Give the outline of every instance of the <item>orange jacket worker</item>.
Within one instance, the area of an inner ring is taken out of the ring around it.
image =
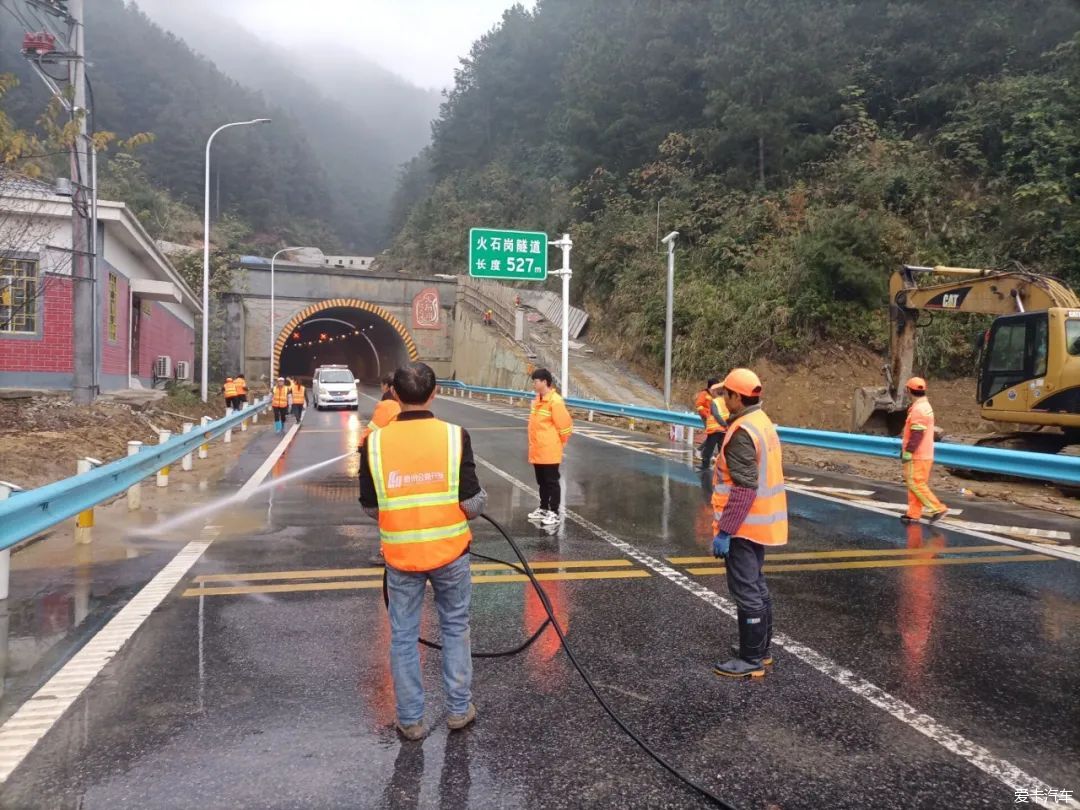
[[[539,491],[540,506],[527,516],[546,525],[557,525],[560,521],[561,492],[559,467],[563,457],[563,449],[573,431],[572,419],[561,396],[553,389],[553,377],[547,369],[540,368],[534,371],[531,376],[536,397],[532,404],[528,425],[529,462],[533,464]]]
[[[714,667],[715,674],[733,677],[757,677],[765,674],[764,666],[771,663],[772,602],[763,571],[765,547],[786,544],[788,537],[788,516],[780,440],[775,427],[760,405],[762,386],[756,374],[748,369],[734,369],[723,382],[724,400],[731,417],[720,452],[713,480],[714,535],[713,544],[714,556],[725,559],[728,589],[737,606],[739,643],[733,650],[735,657]]]
[[[934,456],[934,439],[935,421],[934,412],[927,397],[927,383],[922,377],[911,377],[907,383],[907,390],[912,399],[903,430],[901,457],[905,483],[908,489],[908,506],[906,514],[900,518],[905,523],[920,520],[924,507],[929,510],[928,520],[933,523],[946,515],[948,510],[938,499],[929,486]]]
[[[382,395],[373,412],[371,419],[362,432],[359,446],[363,447],[367,438],[373,430],[387,426],[400,414],[401,408],[393,393],[393,375],[384,375],[380,382],[382,391]]]

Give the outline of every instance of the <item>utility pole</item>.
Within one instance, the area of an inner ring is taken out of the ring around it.
[[[667,247],[667,269],[666,302],[664,377],[664,393],[665,409],[671,410],[671,403],[672,359],[673,326],[674,265],[674,254],[675,242],[680,233],[676,231],[672,231],[661,240]]]
[[[569,234],[564,233],[561,239],[551,243],[551,244],[562,249],[562,265],[561,269],[551,274],[562,278],[562,337],[560,379],[562,397],[569,397],[569,287],[572,274],[570,266],[570,255],[572,244]]]
[[[69,63],[69,77],[72,87],[72,114],[78,125],[78,133],[71,147],[72,213],[73,342],[73,398],[76,404],[85,405],[92,403],[97,393],[94,388],[97,336],[95,318],[95,299],[97,284],[92,272],[93,264],[90,260],[90,178],[88,160],[88,108],[86,102],[84,0],[69,0],[68,9],[72,24],[71,59]]]

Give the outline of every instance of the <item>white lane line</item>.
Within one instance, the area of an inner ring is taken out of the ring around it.
[[[201,533],[202,540],[189,542],[132,599],[13,714],[0,728],[0,784],[4,783],[18,766],[90,684],[105,666],[133,635],[145,620],[162,602],[208,548],[217,534],[218,527],[205,526]],[[240,489],[239,493],[249,493],[259,485],[288,446],[297,431],[295,426],[282,439],[268,458]]]
[[[1014,791],[1025,789],[1034,795],[1036,789],[1046,796],[1051,788],[1048,784],[964,737],[957,732],[823,655],[783,634],[776,634],[773,639],[776,644],[818,671],[940,745],[990,776],[997,779]],[[573,511],[565,509],[567,517],[623,553],[729,616],[736,617],[736,608],[733,602],[618,537]],[[481,457],[475,456],[478,463],[524,492],[535,495],[534,489]],[[1080,803],[1070,799],[1069,807],[1080,808]]]

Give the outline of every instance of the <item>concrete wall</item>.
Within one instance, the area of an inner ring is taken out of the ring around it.
[[[454,353],[451,373],[447,375],[466,383],[476,385],[517,389],[526,389],[529,365],[524,353],[517,345],[502,336],[495,328],[487,326],[466,307],[459,307],[454,324]]]

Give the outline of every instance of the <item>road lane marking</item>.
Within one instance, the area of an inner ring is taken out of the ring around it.
[[[318,569],[272,572],[230,573],[209,574],[196,576],[193,581],[197,583],[245,581],[340,578],[363,576],[381,575],[384,569],[379,567],[333,569]],[[621,558],[613,560],[578,560],[530,561],[530,567],[540,570],[562,568],[629,567],[633,566],[632,561]],[[507,570],[507,566],[497,563],[475,563],[470,566],[473,571],[499,570]]]
[[[202,540],[189,542],[119,611],[0,727],[0,784],[4,783],[18,766],[85,690],[111,659],[118,653],[151,613],[157,608],[199,559],[217,536],[218,527],[209,525],[200,532]],[[294,437],[298,426],[294,426],[273,450],[267,460],[238,491],[246,496],[262,482]]]
[[[856,569],[874,569],[912,567],[928,567],[958,565],[983,565],[1007,563],[1056,561],[1053,557],[1037,554],[1014,554],[982,557],[949,557],[918,559],[861,560],[832,563],[825,562],[817,563],[765,564],[764,569],[766,573],[788,571],[830,571]],[[705,567],[687,568],[688,572],[695,575],[717,575],[725,573],[725,567]]]
[[[1027,773],[1007,760],[996,756],[989,750],[964,737],[954,730],[816,651],[783,634],[775,634],[773,642],[821,673],[987,774],[997,779],[1014,791],[1024,789],[1033,792],[1036,788],[1046,796],[1051,788],[1049,784]],[[565,513],[568,518],[636,561],[732,618],[736,618],[736,609],[733,602],[627,542],[568,508]],[[476,462],[526,493],[536,495],[535,489],[477,455]],[[1080,802],[1070,799],[1070,807],[1080,810]]]
[[[272,584],[243,586],[203,587],[188,588],[181,596],[190,597],[328,591],[336,590],[375,589],[383,587],[381,577],[374,579]],[[608,571],[577,571],[540,573],[534,574],[539,581],[571,581],[652,578],[650,572],[639,567],[628,570]],[[528,577],[520,574],[473,575],[472,584],[479,585],[529,582]]]
[[[922,555],[985,553],[1002,552],[1000,544],[985,546],[947,546],[939,548],[905,548],[834,550],[809,552],[795,552],[767,553],[767,560],[788,560],[855,557],[874,557]],[[666,558],[668,562],[681,565],[704,563],[714,563],[717,558],[710,556],[676,556]]]

